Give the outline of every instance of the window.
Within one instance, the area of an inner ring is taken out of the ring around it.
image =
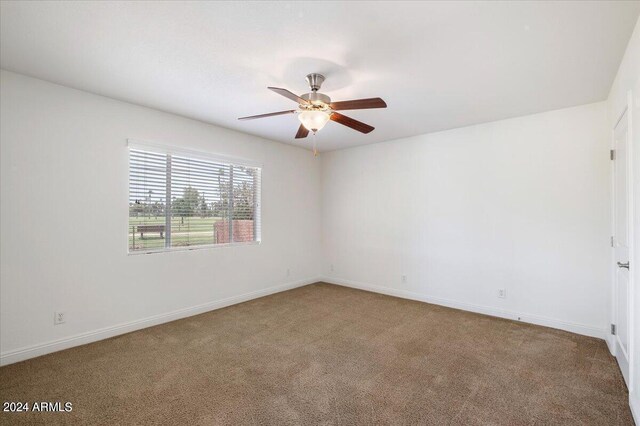
[[[260,241],[260,213],[259,209],[261,168],[233,161],[221,160],[202,154],[194,154],[156,147],[148,147],[129,144],[129,218],[128,243],[130,252],[153,252],[179,248],[255,242]]]

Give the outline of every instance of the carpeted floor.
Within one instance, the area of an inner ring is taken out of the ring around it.
[[[0,413],[1,424],[173,424],[178,425],[249,424],[274,425],[301,424],[539,425],[572,424],[601,425],[632,425],[626,389],[614,359],[609,355],[604,341],[560,331],[337,286],[319,283],[1,368],[0,373],[1,401],[71,401],[74,409],[69,413]]]

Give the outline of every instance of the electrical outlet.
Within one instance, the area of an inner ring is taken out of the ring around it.
[[[406,275],[402,275],[401,278],[402,283],[407,283],[407,277]]]
[[[66,314],[67,313],[58,311],[59,312],[54,312],[54,325],[56,325],[61,324],[66,322]]]
[[[498,289],[498,298],[506,298],[506,290],[504,289]]]

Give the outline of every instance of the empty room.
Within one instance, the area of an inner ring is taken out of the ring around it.
[[[0,1],[0,425],[636,425],[640,416],[640,1]]]

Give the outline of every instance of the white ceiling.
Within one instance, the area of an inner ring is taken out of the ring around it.
[[[3,68],[80,89],[163,110],[286,143],[309,146],[311,137],[301,142],[293,139],[299,123],[294,115],[239,122],[236,117],[296,108],[293,102],[267,90],[267,86],[283,87],[299,94],[309,91],[303,78],[310,72],[322,72],[327,78],[322,90],[336,101],[380,96],[389,104],[386,110],[349,111],[344,114],[377,127],[367,136],[331,122],[317,136],[321,151],[382,141],[598,101],[606,98],[640,10],[640,2],[307,2],[1,2],[0,64]]]

